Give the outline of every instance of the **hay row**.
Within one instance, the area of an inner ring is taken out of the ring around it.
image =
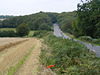
[[[2,46],[0,46],[0,52],[6,49],[11,47],[22,43],[29,40],[30,39],[26,39],[24,40],[13,42],[8,43],[10,44],[6,44]]]

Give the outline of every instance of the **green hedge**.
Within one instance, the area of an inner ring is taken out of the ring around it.
[[[7,31],[0,31],[0,37],[16,37],[17,35],[15,31],[11,30]]]
[[[50,32],[45,30],[37,30],[39,31],[34,31],[33,37],[36,37],[41,38],[47,36]]]

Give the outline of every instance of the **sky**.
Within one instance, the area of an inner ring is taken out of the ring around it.
[[[48,12],[59,12],[57,13],[66,12],[73,11],[77,9],[77,4],[80,3],[80,0],[0,0],[0,15],[16,15],[14,16],[22,15],[26,15],[36,13],[41,11]]]

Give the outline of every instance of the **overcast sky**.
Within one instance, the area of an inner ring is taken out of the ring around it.
[[[34,13],[41,11],[48,12],[64,12],[73,11],[77,9],[77,3],[81,2],[79,1],[81,0],[0,0],[0,15],[26,15]]]

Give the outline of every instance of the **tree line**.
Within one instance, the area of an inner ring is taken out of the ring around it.
[[[44,12],[40,12],[38,13],[24,16],[20,16],[9,18],[1,22],[0,23],[0,28],[15,28],[21,24],[24,24],[22,23],[27,24],[28,24],[29,28],[32,30],[52,30],[52,27],[53,23],[58,23],[63,26],[60,27],[64,30],[68,30],[67,29],[63,29],[65,25],[66,26],[70,28],[69,29],[73,27],[71,26],[72,22],[71,24],[72,20],[76,19],[74,18],[75,16],[74,17],[75,12],[71,12],[73,13],[69,12],[58,13]]]
[[[22,16],[18,16],[6,19],[6,20],[0,22],[0,28],[16,28],[21,25],[26,24],[28,25],[26,26],[28,26],[30,30],[52,30],[53,27],[51,26],[55,23],[58,23],[63,31],[66,32],[70,33],[76,36],[76,37],[83,36],[90,36],[94,38],[100,38],[100,0],[87,0],[85,1],[81,0],[81,4],[80,2],[77,6],[77,11],[69,12],[56,13],[46,12],[42,12],[42,11],[38,13],[29,15]]]

